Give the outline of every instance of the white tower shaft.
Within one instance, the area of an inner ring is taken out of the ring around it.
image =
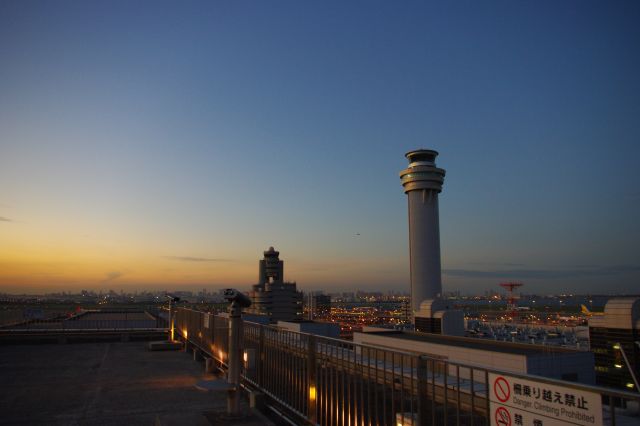
[[[412,304],[414,310],[418,310],[420,304],[423,300],[440,298],[442,293],[441,276],[441,267],[439,223],[438,195],[432,190],[425,189],[408,192],[409,218],[410,266],[412,290]]]

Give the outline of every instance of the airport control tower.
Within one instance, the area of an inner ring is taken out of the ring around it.
[[[400,172],[401,181],[408,200],[411,296],[411,310],[416,331],[441,334],[460,335],[464,330],[462,311],[450,310],[442,297],[438,194],[441,192],[446,170],[436,167],[435,160],[438,155],[438,151],[421,149],[408,152],[405,156],[409,162],[409,166]]]
[[[413,312],[419,311],[421,302],[427,299],[439,299],[442,292],[439,223],[438,195],[441,191],[446,170],[436,167],[435,162],[438,151],[421,149],[409,152],[405,155],[409,162],[409,166],[399,173],[404,190],[408,197],[409,240],[410,250],[411,302]]]

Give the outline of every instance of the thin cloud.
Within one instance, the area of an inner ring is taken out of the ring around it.
[[[0,216],[0,222],[13,222],[13,220],[9,218]]]
[[[468,262],[467,264],[471,265],[486,266],[498,266],[498,267],[502,266],[507,267],[522,267],[526,265],[522,263],[510,263],[490,262]]]
[[[514,279],[559,279],[580,278],[598,276],[609,276],[627,273],[640,272],[640,266],[634,265],[614,265],[616,266],[596,267],[592,267],[577,269],[520,269],[498,270],[490,270],[486,271],[480,270],[458,269],[444,269],[443,273],[449,276],[472,278],[490,278],[503,279],[507,278]]]
[[[123,276],[124,275],[122,272],[118,271],[111,271],[106,273],[106,276],[102,283],[105,283],[113,281]]]
[[[163,256],[163,258],[180,261],[189,262],[229,262],[232,260],[220,258],[207,258],[187,256]]]

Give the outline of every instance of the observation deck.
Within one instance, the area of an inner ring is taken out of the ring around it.
[[[438,151],[421,149],[408,152],[405,155],[409,162],[409,166],[400,172],[401,182],[404,188],[405,193],[415,190],[424,189],[434,190],[438,193],[441,192],[445,174],[445,170],[440,168],[436,167],[435,160],[438,155]]]
[[[452,362],[447,359],[413,351],[365,344],[302,333],[246,322],[244,326],[244,363],[242,371],[242,388],[253,395],[261,395],[263,411],[292,424],[342,425],[351,424],[453,425],[463,424],[490,425],[495,410],[489,397],[494,390],[491,377],[498,375],[547,388],[561,387],[576,395],[591,393],[600,424],[617,426],[636,425],[640,394],[529,375],[494,370],[477,365]],[[184,342],[184,351],[149,352],[144,342],[108,342],[75,344],[13,345],[3,339],[10,330],[0,331],[0,375],[3,379],[0,396],[4,408],[2,422],[21,424],[110,424],[202,425],[216,424],[216,413],[226,408],[226,393],[204,393],[196,388],[197,382],[216,371],[225,372],[228,367],[228,343],[227,318],[180,307],[175,316],[176,337]],[[71,333],[70,329],[51,329],[45,331],[55,335]],[[262,417],[257,421],[232,424],[269,424],[269,419]],[[101,330],[81,330],[99,335]],[[245,400],[242,411],[249,412],[248,404]]]

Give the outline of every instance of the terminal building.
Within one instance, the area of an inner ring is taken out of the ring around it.
[[[272,247],[263,252],[264,258],[259,261],[259,279],[258,284],[253,285],[249,294],[252,304],[245,312],[249,314],[267,316],[271,322],[284,321],[294,321],[302,319],[303,305],[303,294],[297,290],[295,282],[284,282],[284,263],[279,257],[279,252]]]
[[[603,315],[594,315],[589,320],[589,333],[591,350],[595,356],[596,381],[598,385],[620,388],[631,391],[637,391],[637,379],[640,373],[640,298],[614,298],[608,301],[605,307]]]

